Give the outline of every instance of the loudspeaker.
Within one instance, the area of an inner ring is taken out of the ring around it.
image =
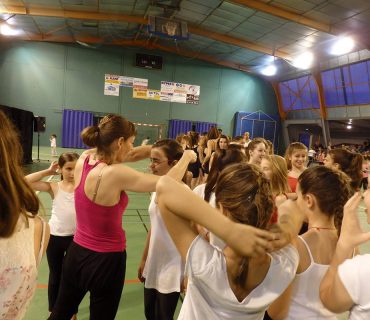
[[[34,119],[34,132],[45,132],[46,128],[46,118],[44,117],[39,116],[35,116]]]
[[[151,69],[162,69],[162,66],[163,60],[161,56],[159,56],[144,54],[137,53],[136,56],[136,64],[134,64],[138,67],[141,67]]]

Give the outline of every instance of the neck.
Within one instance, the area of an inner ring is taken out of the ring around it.
[[[322,213],[316,213],[314,217],[310,217],[309,220],[308,230],[309,229],[324,229],[333,230],[335,229],[334,218],[335,217],[329,217],[325,215]]]

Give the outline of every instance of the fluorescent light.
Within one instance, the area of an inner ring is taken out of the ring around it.
[[[269,65],[265,67],[261,70],[261,73],[266,76],[273,76],[275,75],[277,71],[277,67],[273,64],[272,64],[270,65]]]
[[[21,32],[22,31],[13,28],[7,24],[5,23],[4,23],[0,25],[0,33],[5,36],[15,36],[20,34]]]
[[[347,129],[352,129],[352,126],[351,125],[347,125]]]
[[[312,52],[307,51],[299,55],[293,59],[292,63],[294,67],[301,69],[309,69],[312,65],[314,58],[314,56]]]
[[[355,44],[354,40],[350,37],[342,37],[338,39],[331,48],[330,51],[331,54],[336,55],[342,55],[351,52],[355,45]]]

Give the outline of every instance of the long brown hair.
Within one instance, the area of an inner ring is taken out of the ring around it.
[[[309,193],[315,196],[318,206],[323,213],[330,217],[334,216],[335,225],[339,234],[343,216],[343,207],[353,193],[350,183],[350,178],[342,172],[338,170],[334,170],[324,166],[315,166],[307,169],[299,176],[298,181],[302,196]]]
[[[256,137],[258,138],[253,138],[246,148],[246,155],[249,162],[250,158],[250,151],[253,151],[257,146],[258,145],[262,143],[265,145],[267,151],[267,144],[265,139],[260,137]]]
[[[270,162],[272,174],[270,181],[272,191],[275,196],[277,195],[291,192],[288,182],[288,171],[286,162],[284,158],[278,155],[265,155],[263,158]]]
[[[4,238],[9,237],[13,234],[20,215],[21,214],[32,217],[38,214],[40,204],[37,197],[32,189],[25,180],[21,165],[23,153],[19,140],[19,136],[17,131],[14,126],[4,113],[0,111],[0,237]]]
[[[239,149],[232,148],[230,149],[222,150],[214,155],[213,163],[208,176],[205,188],[204,200],[209,202],[211,193],[215,191],[216,184],[220,173],[226,166],[242,162],[246,162],[246,157],[244,153]]]
[[[363,177],[362,172],[362,168],[363,156],[359,153],[351,152],[345,149],[339,148],[329,150],[329,154],[332,158],[334,163],[338,163],[340,167],[339,169],[348,175],[351,179],[351,185],[354,190],[358,190],[361,183]]]
[[[97,153],[103,157],[103,159],[109,163],[112,161],[112,157],[113,151],[111,147],[112,142],[122,137],[126,140],[131,137],[136,135],[136,130],[134,124],[123,117],[119,115],[113,114],[109,114],[103,118],[97,126],[90,126],[84,129],[81,133],[81,137],[84,143],[89,146],[97,148]]]
[[[227,212],[232,220],[236,222],[253,226],[265,230],[270,220],[274,205],[269,181],[265,179],[262,173],[257,166],[243,162],[227,166],[221,173],[217,181],[215,190],[216,202],[217,205],[221,204]],[[244,257],[240,266],[238,276],[233,280],[236,285],[244,288],[248,274],[249,257]]]

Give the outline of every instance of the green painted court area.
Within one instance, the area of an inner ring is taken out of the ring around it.
[[[122,225],[126,232],[127,242],[127,260],[126,281],[124,287],[120,304],[116,319],[125,319],[136,320],[145,319],[143,301],[143,285],[137,280],[137,270],[141,257],[146,237],[147,231],[150,226],[150,222],[147,209],[150,201],[150,193],[144,193],[140,194],[129,192],[129,204],[123,218]],[[47,319],[48,315],[48,300],[47,296],[48,268],[46,257],[44,257],[39,270],[38,287],[25,318],[27,320],[34,320]],[[57,159],[50,156],[49,148],[41,146],[39,156],[40,162],[35,161],[34,164],[25,167],[25,172],[28,173],[48,168],[51,162]],[[38,194],[43,206],[43,214],[46,220],[50,219],[51,205],[51,199],[49,195],[44,193]],[[87,294],[80,305],[78,315],[78,320],[85,320],[89,319],[89,294]],[[148,161],[141,161],[128,165],[140,171],[147,171]],[[366,222],[366,216],[362,208],[360,208],[361,222],[365,230],[370,230]],[[370,252],[370,243],[368,243],[361,248],[361,253]],[[58,154],[67,151],[74,151],[78,153],[83,152],[80,150],[69,150],[58,148]],[[37,159],[37,148],[33,149],[33,159]],[[181,304],[179,300],[176,316],[177,317]],[[346,315],[341,315],[337,319],[347,319]]]

